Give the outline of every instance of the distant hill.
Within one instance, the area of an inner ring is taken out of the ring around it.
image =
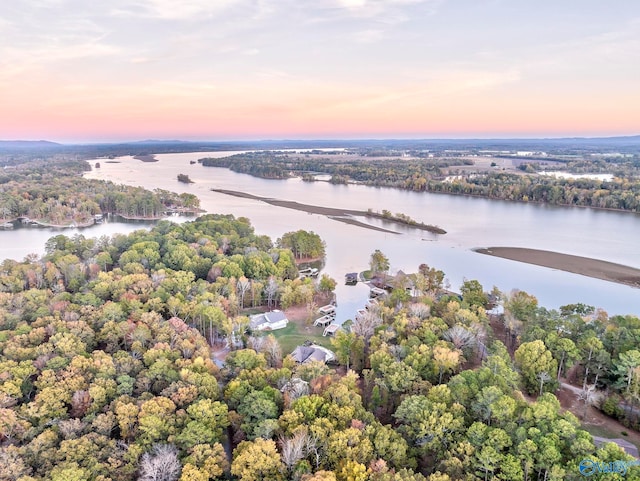
[[[632,136],[598,137],[534,138],[515,138],[475,139],[471,138],[433,139],[426,138],[420,139],[290,139],[231,141],[210,141],[148,140],[118,144],[106,144],[101,147],[129,146],[134,151],[136,146],[155,153],[185,151],[189,149],[196,151],[274,149],[330,148],[334,147],[353,148],[421,149],[456,149],[539,150],[560,149],[593,151],[600,150],[631,149],[635,150],[640,148],[640,135]]]
[[[165,153],[218,151],[225,150],[256,150],[342,148],[396,150],[427,150],[442,151],[504,150],[543,151],[557,153],[612,152],[635,153],[640,152],[640,134],[631,136],[599,137],[531,138],[506,138],[484,139],[463,138],[441,139],[434,138],[406,139],[285,139],[230,141],[193,141],[148,139],[137,141],[90,144],[62,144],[48,141],[0,140],[0,154],[22,154],[35,153],[39,155],[47,153],[80,155],[89,158],[98,158],[108,156],[145,155]]]
[[[33,141],[17,140],[0,140],[0,150],[19,150],[36,149],[48,149],[58,147],[62,147],[62,144],[44,140]]]

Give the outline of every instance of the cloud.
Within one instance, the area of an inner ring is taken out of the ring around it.
[[[178,3],[174,0],[139,0],[139,1],[115,7],[111,12],[116,16],[148,17],[166,20],[196,20],[217,15],[232,7],[246,3],[244,0],[182,0]]]
[[[378,41],[382,39],[384,35],[384,30],[380,29],[368,29],[362,30],[357,32],[353,34],[353,37],[356,42],[365,44],[369,43],[373,43]]]
[[[357,8],[366,6],[367,2],[367,0],[337,0],[336,3],[338,6],[346,8]]]
[[[66,32],[56,32],[35,34],[27,41],[14,42],[0,48],[0,77],[6,78],[36,69],[40,70],[56,64],[83,59],[94,59],[108,57],[114,57],[122,53],[122,49],[104,41],[104,37],[97,28],[93,31],[87,31],[81,28],[71,28]]]

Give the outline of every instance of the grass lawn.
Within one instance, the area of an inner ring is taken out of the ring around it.
[[[308,327],[303,324],[301,325],[295,321],[290,321],[286,328],[280,329],[273,331],[265,331],[263,335],[273,334],[275,338],[279,341],[284,356],[290,354],[298,345],[302,345],[307,340],[311,341],[326,348],[331,349],[330,337],[323,337],[322,334],[324,328],[315,326]]]
[[[265,311],[265,307],[257,307],[253,308],[249,307],[250,308],[245,308],[240,310],[239,315],[249,317],[256,314],[264,313]]]

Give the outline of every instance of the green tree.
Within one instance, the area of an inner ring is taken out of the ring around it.
[[[233,453],[233,460],[231,464],[231,473],[241,481],[279,481],[284,479],[284,467],[274,441],[259,438],[253,441],[244,441],[240,443]]]
[[[549,377],[558,371],[557,361],[553,357],[552,353],[547,349],[543,341],[538,340],[533,342],[523,343],[515,352],[514,357],[516,366],[520,371],[524,384],[526,390],[530,393],[534,393],[539,392],[540,378],[545,372]],[[550,390],[555,390],[555,383],[549,382]]]
[[[405,398],[396,411],[394,416],[401,425],[400,431],[407,435],[415,446],[428,453],[443,453],[447,451],[464,427],[463,407],[456,403],[435,402],[425,396],[419,395],[413,395]]]
[[[460,288],[461,293],[463,297],[463,301],[467,303],[470,306],[476,306],[485,307],[488,302],[488,297],[479,281],[475,280],[465,280]]]
[[[325,254],[325,244],[318,235],[311,231],[297,230],[299,231],[285,233],[277,243],[279,247],[289,249],[291,250],[296,258],[322,258]]]
[[[226,405],[210,399],[203,399],[193,403],[187,408],[187,412],[189,419],[186,423],[184,428],[176,438],[176,442],[186,450],[196,445],[208,445],[221,441],[223,431],[229,425],[228,410]]]
[[[601,352],[604,346],[601,340],[591,333],[592,334],[580,340],[578,346],[580,350],[581,354],[582,363],[584,367],[584,371],[583,390],[587,388],[588,377],[593,368],[593,362],[598,353]]]
[[[390,267],[389,260],[380,250],[376,249],[370,256],[369,265],[370,269],[373,273],[382,274],[386,275]]]
[[[619,385],[625,389],[628,392],[636,374],[637,373],[636,368],[640,367],[640,351],[634,349],[619,354],[619,358],[615,365],[615,373],[619,379]]]
[[[364,340],[352,332],[347,332],[343,330],[339,330],[331,340],[331,343],[334,349],[339,362],[345,365],[348,371],[355,360],[356,370],[361,367],[362,356],[364,355]]]
[[[319,281],[319,290],[324,293],[328,295],[335,290],[337,284],[335,280],[326,274],[323,274]]]
[[[560,337],[555,333],[550,333],[545,340],[545,344],[548,346],[558,363],[557,379],[559,379],[563,374],[567,367],[571,367],[579,358],[579,351],[575,344],[570,338]]]

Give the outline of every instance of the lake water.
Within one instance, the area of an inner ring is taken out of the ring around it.
[[[222,157],[236,152],[201,153],[157,154],[158,163],[146,163],[127,157],[116,159],[119,163],[107,163],[100,160],[101,168],[92,170],[85,176],[153,189],[157,188],[196,194],[201,200],[202,208],[211,213],[229,213],[250,218],[257,232],[276,239],[286,232],[299,229],[313,230],[327,242],[327,257],[323,271],[337,279],[338,320],[350,319],[367,298],[367,289],[360,285],[353,287],[343,285],[344,273],[366,270],[370,254],[378,248],[390,259],[391,271],[415,272],[422,262],[444,271],[452,289],[456,290],[465,279],[478,279],[488,291],[495,285],[503,291],[519,288],[535,295],[541,305],[552,308],[571,303],[581,302],[603,308],[610,314],[640,314],[640,290],[625,286],[560,271],[479,254],[472,251],[473,247],[508,246],[542,249],[611,261],[640,268],[637,240],[640,236],[640,216],[628,213],[516,203],[450,195],[421,193],[356,185],[333,185],[326,182],[305,183],[299,179],[265,180],[219,168],[206,167],[189,162],[207,156]],[[273,206],[257,201],[211,192],[211,188],[235,190],[262,196],[338,208],[400,212],[425,223],[439,225],[448,232],[443,236],[380,221],[365,221],[401,233],[396,235],[344,224],[321,216]],[[53,234],[47,230],[18,229],[0,233],[0,239],[7,239],[0,249],[0,256],[21,259],[28,252],[42,252],[45,240]],[[104,224],[81,231],[86,236],[98,236],[115,232],[127,232],[139,227],[128,224]],[[180,173],[189,175],[194,184],[179,183],[176,178]]]

